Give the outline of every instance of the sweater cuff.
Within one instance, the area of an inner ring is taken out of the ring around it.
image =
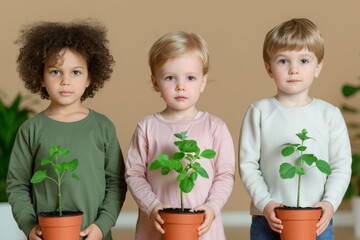
[[[103,234],[103,238],[104,237],[110,232],[112,227],[115,225],[116,221],[116,218],[114,222],[113,218],[108,216],[109,215],[103,214],[99,216],[94,223],[95,224],[99,227]]]
[[[19,227],[25,234],[28,239],[28,237],[31,231],[38,223],[35,218],[34,218],[30,216],[29,217],[22,219],[19,223]]]

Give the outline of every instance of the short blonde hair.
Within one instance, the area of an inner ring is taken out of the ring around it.
[[[263,60],[268,63],[273,55],[280,50],[299,50],[305,47],[308,50],[314,53],[317,58],[318,62],[322,62],[324,55],[324,41],[322,36],[319,30],[314,23],[307,19],[303,18],[294,18],[279,25],[270,30],[267,34],[263,46]]]
[[[192,52],[199,56],[203,64],[203,73],[207,74],[209,70],[209,56],[207,44],[205,40],[199,35],[195,33],[189,33],[182,31],[177,31],[173,32],[170,32],[164,35],[155,42],[152,46],[149,52],[148,61],[151,71],[154,76],[156,68],[164,64],[167,60],[175,58],[179,56],[188,52]]]

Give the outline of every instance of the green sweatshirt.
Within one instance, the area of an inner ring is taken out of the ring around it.
[[[57,210],[57,187],[55,183],[48,179],[40,183],[32,185],[30,180],[34,172],[45,167],[40,164],[42,159],[49,156],[49,147],[55,145],[68,149],[71,153],[63,160],[79,159],[79,164],[77,170],[80,180],[76,181],[69,176],[62,185],[62,194],[63,210],[74,211],[78,210],[84,212],[81,230],[94,222],[102,231],[105,239],[111,239],[111,229],[115,224],[124,201],[127,189],[124,177],[124,162],[116,134],[116,130],[112,122],[105,116],[90,109],[89,116],[77,122],[58,122],[41,113],[26,121],[20,128],[16,138],[11,156],[7,180],[7,190],[14,217],[20,228],[27,236],[37,223],[36,213],[40,212]],[[53,174],[52,166],[45,166],[49,174]]]

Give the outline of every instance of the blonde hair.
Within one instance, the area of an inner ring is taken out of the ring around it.
[[[175,58],[179,56],[188,52],[194,53],[199,56],[203,64],[203,73],[207,74],[209,70],[209,55],[208,51],[207,44],[203,38],[199,35],[194,33],[189,33],[182,31],[177,31],[173,32],[170,32],[164,35],[155,42],[152,46],[149,52],[148,61],[151,71],[154,76],[156,68],[164,64],[167,60]]]
[[[319,30],[314,23],[307,19],[303,18],[294,18],[279,25],[270,30],[267,34],[263,46],[263,60],[268,63],[273,55],[280,50],[299,50],[305,48],[309,51],[313,52],[317,58],[318,62],[322,62],[324,55],[324,41],[322,36]]]

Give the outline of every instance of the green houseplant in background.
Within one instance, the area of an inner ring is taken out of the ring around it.
[[[316,140],[309,136],[306,129],[301,129],[303,130],[295,135],[300,139],[300,143],[286,143],[282,145],[283,147],[281,154],[284,157],[289,157],[296,153],[297,155],[294,163],[285,162],[280,165],[279,172],[281,179],[291,179],[298,175],[297,188],[297,206],[295,207],[284,206],[275,208],[275,211],[278,218],[282,220],[284,228],[281,234],[281,240],[316,240],[316,227],[321,215],[321,208],[313,208],[309,206],[305,207],[306,208],[300,206],[301,191],[301,177],[307,173],[309,169],[315,168],[327,175],[331,174],[331,169],[329,163],[323,160],[319,159],[312,153],[306,153],[307,147],[304,143],[309,140]]]
[[[187,132],[181,132],[173,135],[178,139],[174,143],[180,151],[173,154],[171,159],[167,153],[158,155],[158,158],[151,163],[148,170],[156,170],[161,169],[161,174],[166,175],[171,171],[177,171],[177,177],[176,179],[179,183],[181,208],[177,209],[166,209],[160,210],[161,216],[165,222],[163,226],[165,233],[162,238],[165,240],[172,240],[185,239],[189,240],[198,239],[198,227],[203,222],[204,216],[204,211],[194,212],[190,212],[189,209],[184,209],[183,200],[183,194],[191,192],[195,184],[196,179],[200,176],[205,178],[209,178],[208,174],[204,168],[200,164],[197,160],[202,158],[209,159],[213,159],[217,153],[214,150],[208,149],[201,151],[197,144],[197,140],[187,140]],[[178,232],[174,232],[175,228]]]
[[[3,96],[0,96],[0,202],[7,202],[6,187],[6,180],[7,172],[9,164],[10,156],[15,139],[18,129],[24,121],[28,119],[35,112],[29,107],[23,106],[23,103],[29,101],[30,99],[23,96],[19,93],[9,105],[6,104]],[[35,101],[31,101],[30,103],[35,104]]]
[[[344,197],[344,200],[352,199],[352,210],[354,217],[354,233],[357,238],[360,238],[360,124],[359,117],[360,110],[359,105],[359,101],[357,101],[357,106],[353,106],[353,104],[346,103],[342,104],[341,109],[344,114],[349,132],[352,150],[352,173],[350,182],[347,190]],[[360,91],[360,82],[357,85],[345,83],[342,88],[342,92],[343,96],[349,100],[355,97]]]
[[[359,117],[360,109],[347,103],[343,103],[341,107],[342,112],[349,118],[346,122],[348,127],[351,141],[353,155],[352,156],[352,177],[348,188],[344,198],[346,200],[356,196],[360,197],[360,124]],[[342,88],[342,93],[344,97],[348,98],[353,97],[360,92],[360,82],[358,85],[344,84]]]

